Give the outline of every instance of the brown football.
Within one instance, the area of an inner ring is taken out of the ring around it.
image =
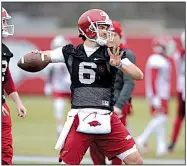
[[[44,57],[44,61],[42,61],[40,53],[36,53],[32,52],[30,53],[29,53],[25,55],[18,61],[17,66],[21,68],[21,69],[26,71],[29,72],[36,72],[40,71],[46,67],[49,63],[50,60],[49,59],[46,54]]]

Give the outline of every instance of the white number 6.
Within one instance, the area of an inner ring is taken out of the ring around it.
[[[94,70],[91,70],[98,67],[97,66],[95,63],[87,62],[81,62],[79,65],[79,81],[82,83],[86,84],[90,84],[94,82],[95,80],[95,78],[96,74]],[[84,74],[89,74],[89,78],[84,78]],[[84,68],[86,66],[90,66],[92,69],[88,69]]]

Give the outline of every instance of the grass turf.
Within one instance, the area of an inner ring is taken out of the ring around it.
[[[59,152],[53,149],[57,140],[56,128],[56,124],[55,119],[53,113],[53,108],[51,99],[43,96],[40,97],[36,96],[21,96],[22,100],[28,111],[26,119],[21,119],[17,116],[15,107],[14,103],[7,98],[7,102],[10,108],[11,112],[13,127],[13,137],[14,155],[24,155],[47,156],[57,156]],[[148,123],[151,118],[148,108],[147,104],[144,98],[134,98],[133,101],[134,112],[133,115],[128,117],[128,122],[132,128],[132,132],[133,138],[137,136],[141,133]],[[185,126],[183,122],[182,127],[175,150],[171,155],[161,157],[165,159],[169,158],[176,159],[185,159]],[[170,102],[169,109],[169,116],[167,124],[167,142],[169,143],[171,135],[171,132],[175,114],[176,114],[176,101],[174,97]],[[144,155],[145,158],[156,158],[155,153],[156,143],[154,135],[149,138],[148,145],[149,153]]]

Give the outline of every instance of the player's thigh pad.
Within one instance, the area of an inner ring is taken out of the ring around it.
[[[95,141],[99,147],[103,150],[104,154],[109,158],[109,160],[117,156],[121,159],[123,160],[125,155],[125,157],[137,150],[136,148],[134,139],[132,138],[130,134],[122,123],[118,117],[116,113],[113,113],[112,117],[111,115],[111,126],[112,130],[111,133],[104,135],[99,135],[95,136],[96,140]]]

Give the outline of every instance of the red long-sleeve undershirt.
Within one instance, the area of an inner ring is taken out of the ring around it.
[[[12,93],[12,92],[16,92],[16,88],[13,80],[10,72],[9,67],[8,67],[6,71],[5,77],[4,88],[4,89],[8,95]]]

